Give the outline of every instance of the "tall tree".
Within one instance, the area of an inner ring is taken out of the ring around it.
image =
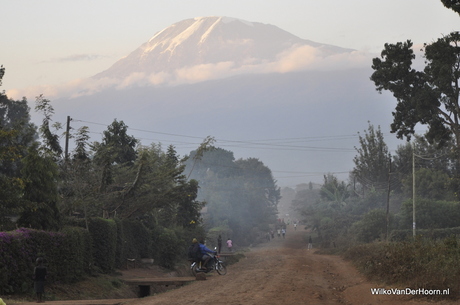
[[[19,225],[38,229],[49,230],[57,230],[60,226],[60,214],[58,208],[58,189],[57,185],[58,173],[58,168],[52,156],[43,148],[39,148],[38,143],[36,143],[29,148],[28,155],[23,159],[24,167],[22,171],[24,178],[25,184],[23,197],[26,203],[26,207],[22,213],[18,221]]]
[[[29,108],[25,98],[19,101],[9,99],[6,94],[0,92],[0,230],[8,230],[14,227],[8,216],[15,216],[22,212],[24,208],[24,191],[26,183],[21,172],[23,166],[21,161],[23,157],[27,155],[27,151],[36,138],[36,128],[30,121]],[[0,86],[5,70],[2,65],[0,68]]]
[[[214,228],[226,233],[232,232],[232,238],[236,239],[241,244],[253,243],[259,230],[266,233],[270,225],[276,222],[277,207],[280,197],[280,192],[269,168],[256,158],[234,160],[233,152],[218,148],[204,152],[199,162],[194,162],[193,156],[196,152],[190,152],[191,158],[186,161],[187,166],[186,173],[192,168],[195,168],[191,176],[198,181],[200,186],[199,199],[206,202],[207,209],[204,216],[205,224],[208,228]]]
[[[444,6],[450,9],[451,9],[456,12],[460,15],[460,1],[458,0],[441,0]]]
[[[101,174],[99,186],[100,192],[102,193],[106,191],[108,186],[114,181],[114,165],[121,166],[132,166],[137,157],[137,153],[135,148],[139,141],[133,136],[129,136],[127,133],[128,126],[122,121],[118,121],[115,119],[107,128],[107,130],[103,132],[103,136],[102,143],[95,142],[91,145],[92,149],[95,153],[94,157],[94,161],[99,167]]]
[[[355,165],[353,172],[354,177],[366,188],[380,188],[382,189],[386,187],[388,182],[389,169],[390,165],[390,158],[387,145],[384,140],[383,134],[380,129],[380,125],[376,130],[370,123],[368,129],[363,136],[359,135],[360,148],[355,147],[358,154],[353,159]]]
[[[59,159],[61,156],[63,151],[61,146],[59,142],[59,136],[51,130],[52,126],[55,130],[59,130],[62,127],[60,123],[57,122],[51,125],[52,121],[52,117],[54,113],[54,109],[51,104],[50,100],[46,99],[42,94],[36,97],[36,102],[35,111],[43,113],[43,118],[42,123],[39,129],[42,139],[44,142],[43,148],[47,150],[47,154],[52,155],[55,160]]]
[[[139,141],[133,136],[129,136],[127,133],[128,126],[122,121],[118,121],[115,119],[107,128],[107,130],[103,132],[102,148],[104,148],[111,156],[112,160],[118,164],[132,164],[136,158],[136,152],[135,148]]]
[[[398,102],[394,113],[393,111],[394,120],[391,125],[392,131],[400,138],[407,137],[409,140],[417,123],[427,125],[428,129],[426,136],[430,142],[435,141],[441,145],[448,141],[452,134],[455,138],[457,147],[460,151],[460,113],[459,96],[460,90],[459,86],[460,70],[460,32],[453,32],[448,35],[439,39],[433,43],[424,45],[425,60],[426,65],[423,71],[417,71],[412,66],[414,58],[413,43],[409,40],[392,44],[385,44],[384,49],[381,54],[381,58],[374,58],[372,67],[375,71],[370,78],[375,83],[377,91],[381,92],[385,90],[391,91]]]
[[[2,64],[0,67],[0,87],[2,84],[2,80],[5,73],[5,69]]]

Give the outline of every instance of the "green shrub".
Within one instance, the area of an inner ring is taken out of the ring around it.
[[[420,288],[429,289],[450,289],[450,297],[458,296],[459,292],[458,284],[460,281],[460,244],[457,238],[453,237],[442,240],[436,241],[420,238],[413,240],[401,242],[364,244],[352,247],[344,254],[345,258],[352,260],[359,270],[372,280],[385,282],[392,285],[397,284],[416,289]]]
[[[383,240],[385,235],[386,229],[386,212],[381,209],[375,209],[363,215],[362,219],[354,223],[351,228],[351,233],[355,237],[357,241],[366,243],[381,239]],[[392,216],[390,213],[390,225],[392,222]]]
[[[51,282],[57,281],[63,274],[59,262],[61,258],[59,251],[63,244],[65,237],[63,233],[49,232],[22,228],[14,231],[6,232],[0,232],[0,293],[11,293],[23,291],[32,285],[32,278],[36,257],[43,257],[48,268],[49,272],[48,280]]]
[[[122,222],[124,234],[124,244],[126,248],[125,251],[128,258],[152,258],[152,244],[151,235],[150,231],[146,228],[142,222],[130,220],[123,220]]]
[[[60,256],[61,276],[60,280],[66,283],[72,283],[82,279],[89,271],[89,267],[92,263],[91,238],[88,231],[78,227],[65,227],[62,232],[65,234],[65,238],[59,252]]]
[[[128,257],[126,253],[127,249],[126,243],[126,239],[123,225],[122,220],[121,220],[117,218],[113,220],[116,222],[117,237],[116,246],[115,261],[115,265],[117,268],[121,268],[125,265],[127,257]]]
[[[91,235],[92,240],[92,244],[94,264],[103,273],[109,273],[113,271],[115,267],[115,263],[117,240],[117,229],[115,221],[110,219],[97,218],[93,218],[89,223],[89,231]]]
[[[174,268],[176,263],[179,261],[182,254],[180,250],[183,248],[183,244],[176,234],[175,230],[166,228],[162,228],[159,232],[154,232],[159,235],[156,238],[157,243],[154,245],[157,247],[158,255],[158,263],[159,265],[170,269]]]

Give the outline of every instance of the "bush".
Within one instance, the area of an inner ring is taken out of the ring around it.
[[[93,218],[89,223],[89,230],[91,235],[92,241],[93,257],[94,261],[94,265],[99,268],[102,273],[109,273],[113,271],[115,267],[115,263],[117,240],[117,229],[115,221],[110,219],[97,218]]]
[[[0,233],[0,293],[26,292],[31,287],[32,283],[33,270],[35,265],[35,261],[38,256],[43,257],[48,267],[49,274],[48,279],[51,283],[57,280],[63,275],[62,264],[59,263],[62,257],[59,251],[64,241],[65,235],[61,233],[42,231],[22,228],[14,231]]]
[[[460,227],[453,227],[455,228],[433,229],[422,229],[416,230],[417,238],[425,238],[435,240],[448,238],[453,236],[460,237]],[[408,229],[406,230],[393,230],[390,235],[390,241],[400,241],[409,240],[413,239],[413,231]]]
[[[90,267],[93,261],[92,252],[91,237],[88,231],[78,227],[67,227],[62,230],[65,235],[62,246],[59,251],[61,258],[60,262],[61,268],[61,275],[60,280],[66,283],[72,283],[81,280],[84,276],[90,272]]]
[[[123,220],[122,222],[125,240],[124,244],[126,248],[127,257],[132,258],[152,258],[152,243],[150,231],[146,228],[142,222],[130,220]]]
[[[176,233],[173,229],[163,228],[162,229],[156,238],[157,242],[156,244],[158,253],[158,265],[171,269],[173,269],[175,265],[179,260],[183,253],[179,250],[184,247],[182,243],[178,237]]]
[[[378,243],[359,245],[348,249],[344,255],[348,259],[352,260],[359,270],[372,280],[379,281],[383,281],[389,284],[397,284],[416,289],[420,288],[429,289],[438,289],[442,290],[450,288],[450,297],[458,296],[459,292],[458,284],[460,280],[460,244],[457,238],[453,237],[440,241],[434,241],[420,238],[412,241],[385,243]]]
[[[421,199],[417,198],[416,205],[416,214],[417,228],[422,229],[443,228],[456,227],[460,226],[460,202],[440,201],[425,199]],[[413,204],[412,200],[408,200],[403,203],[401,210],[402,225],[407,228],[411,228],[413,220],[412,217]]]
[[[375,209],[363,215],[362,219],[354,223],[351,228],[351,233],[355,236],[357,241],[366,243],[381,239],[383,240],[385,235],[386,229],[386,212],[381,209]],[[390,213],[390,224],[393,223],[392,219],[392,215]]]

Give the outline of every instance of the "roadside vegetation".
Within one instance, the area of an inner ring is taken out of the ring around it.
[[[369,123],[369,127],[359,138],[360,145],[356,147],[355,166],[347,181],[340,181],[331,174],[324,176],[324,183],[320,185],[308,184],[300,185],[295,189],[283,189],[281,193],[293,197],[291,209],[301,218],[314,237],[314,242],[321,252],[339,253],[356,264],[357,268],[373,280],[394,287],[449,290],[449,295],[433,297],[458,298],[460,278],[459,266],[460,252],[460,123],[459,99],[460,59],[460,32],[453,32],[423,47],[425,67],[421,72],[411,67],[415,57],[412,41],[386,45],[380,56],[373,60],[371,79],[379,92],[390,91],[397,101],[391,128],[398,138],[407,139],[407,143],[399,146],[393,154],[389,152],[380,128]],[[442,1],[444,5],[460,14],[458,1]],[[415,134],[415,126],[419,124],[425,126],[427,131],[424,135]]]
[[[48,284],[70,284],[83,281],[93,276],[110,274],[126,265],[128,259],[153,258],[156,265],[173,270],[186,259],[187,249],[194,237],[206,241],[209,248],[217,246],[217,239],[220,234],[225,245],[226,238],[233,238],[235,249],[259,242],[276,220],[279,192],[270,170],[260,161],[254,158],[235,160],[232,152],[213,147],[214,138],[208,137],[186,156],[179,156],[174,146],[163,147],[161,143],[144,146],[133,136],[129,135],[129,128],[124,122],[115,119],[103,133],[101,141],[91,141],[89,128],[85,126],[77,130],[68,127],[63,133],[63,124],[53,121],[54,110],[51,101],[41,95],[36,98],[35,109],[43,118],[41,125],[37,126],[31,122],[28,100],[12,100],[4,93],[0,93],[0,295],[24,293],[31,290],[33,268],[37,257],[43,257],[49,271]],[[68,140],[73,145],[63,147],[61,138]],[[0,80],[5,74],[5,68],[0,68]],[[208,164],[213,158],[221,161]]]
[[[408,141],[394,152],[389,151],[380,128],[371,125],[360,135],[353,168],[347,181],[341,181],[332,174],[326,174],[321,185],[309,183],[279,190],[269,168],[256,158],[235,160],[232,152],[213,146],[214,138],[208,137],[187,156],[179,156],[173,145],[165,148],[159,143],[147,147],[139,145],[139,140],[128,134],[128,128],[123,121],[114,120],[103,133],[102,142],[90,142],[89,127],[68,131],[63,135],[74,141],[74,149],[70,152],[62,148],[59,139],[62,125],[53,121],[53,108],[50,101],[39,95],[34,109],[43,115],[41,126],[31,124],[27,100],[14,101],[0,92],[0,232],[0,294],[12,294],[29,290],[34,261],[38,255],[47,260],[55,278],[67,283],[80,281],[95,274],[109,274],[126,263],[127,258],[152,258],[162,267],[173,269],[185,256],[188,245],[194,237],[207,240],[209,246],[215,247],[219,234],[224,240],[231,238],[236,246],[245,246],[263,241],[268,231],[273,230],[277,223],[277,206],[282,197],[291,198],[289,219],[298,219],[311,234],[315,248],[344,255],[371,279],[393,286],[398,285],[415,289],[450,289],[449,298],[460,296],[460,109],[459,105],[460,53],[460,33],[453,32],[423,47],[425,66],[422,72],[411,67],[415,56],[411,40],[386,45],[380,57],[374,59],[371,79],[379,92],[390,91],[397,101],[392,128],[397,137]],[[458,1],[443,1],[444,5],[460,14]],[[415,126],[426,126],[426,134],[415,134]],[[6,70],[2,67],[0,71],[0,84]]]

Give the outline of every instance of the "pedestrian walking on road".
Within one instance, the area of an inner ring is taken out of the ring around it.
[[[312,249],[312,239],[310,235],[308,243],[308,250]]]
[[[44,286],[47,274],[47,268],[43,265],[43,260],[40,256],[36,261],[37,266],[34,269],[34,277],[33,275],[34,283],[34,288],[36,295],[37,299],[37,303],[39,303],[44,302],[43,298],[44,290]]]
[[[283,238],[285,238],[286,230],[284,228],[281,230]]]
[[[227,247],[229,252],[232,252],[232,245],[233,247],[232,243],[232,240],[229,238],[228,237],[227,243]]]
[[[218,251],[219,255],[221,253],[222,243],[222,239],[221,235],[219,235],[217,241],[218,247]]]

